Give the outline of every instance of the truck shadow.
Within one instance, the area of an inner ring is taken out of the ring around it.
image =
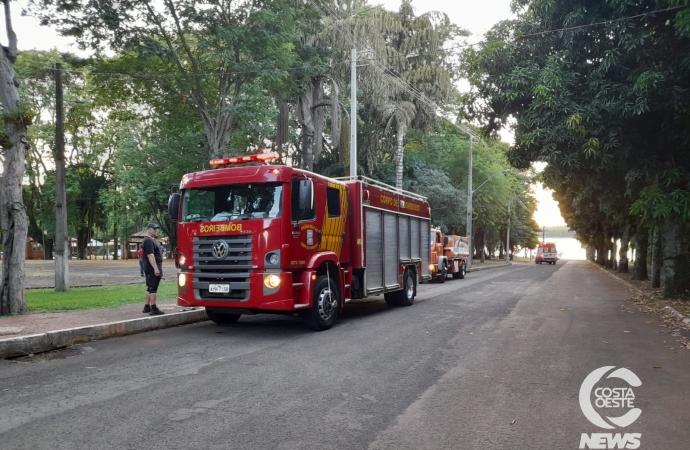
[[[219,325],[209,321],[205,323],[211,331],[218,334],[231,333],[235,335],[248,334],[270,335],[275,336],[301,334],[310,334],[314,332],[308,328],[300,317],[286,315],[259,314],[255,315],[243,315],[237,323],[225,325]],[[337,322],[331,330],[335,330],[342,325],[394,311],[399,308],[389,308],[383,299],[370,299],[355,301],[347,304],[339,316]]]

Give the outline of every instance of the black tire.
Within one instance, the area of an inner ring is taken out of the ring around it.
[[[206,311],[208,318],[217,324],[229,324],[237,322],[241,315],[242,314],[222,313],[207,308]]]
[[[466,275],[466,262],[464,261],[462,261],[460,267],[458,275],[458,279],[464,279]]]
[[[392,292],[384,293],[384,299],[388,307],[395,307],[399,306],[399,295],[398,295],[400,291],[396,291]]]
[[[306,314],[305,319],[307,326],[315,331],[323,331],[331,328],[335,322],[340,308],[338,287],[335,281],[330,278],[330,291],[329,288],[329,277],[322,275],[316,281],[314,287],[314,295],[311,308]]]
[[[441,283],[445,283],[447,276],[447,267],[445,261],[443,264],[443,268],[441,269],[439,274],[438,277],[438,282]]]
[[[397,305],[403,307],[407,307],[412,305],[414,301],[415,293],[415,289],[414,270],[406,269],[403,276],[403,289],[395,293],[398,295],[398,300]]]

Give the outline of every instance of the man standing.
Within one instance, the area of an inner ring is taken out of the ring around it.
[[[161,278],[162,254],[159,246],[155,240],[157,236],[158,225],[150,222],[147,226],[147,236],[144,240],[142,245],[144,257],[144,270],[146,278],[146,283],[147,289],[145,306],[143,312],[148,313],[153,316],[164,314],[156,305],[156,299],[157,291]]]

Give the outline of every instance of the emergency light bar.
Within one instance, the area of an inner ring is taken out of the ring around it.
[[[260,162],[265,163],[271,160],[279,159],[280,155],[274,152],[268,153],[261,153],[252,155],[233,157],[230,158],[214,159],[210,161],[210,165],[214,167],[226,166],[230,165],[241,164],[252,162]]]

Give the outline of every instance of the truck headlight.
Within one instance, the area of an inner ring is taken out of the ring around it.
[[[178,276],[178,284],[180,287],[184,287],[186,284],[186,274],[184,273],[180,273]]]
[[[435,266],[434,264],[430,264],[429,266],[429,270],[432,272],[436,271],[435,270]]]
[[[277,288],[280,284],[281,281],[279,276],[272,274],[270,275],[266,275],[264,278],[264,283],[267,288]]]

